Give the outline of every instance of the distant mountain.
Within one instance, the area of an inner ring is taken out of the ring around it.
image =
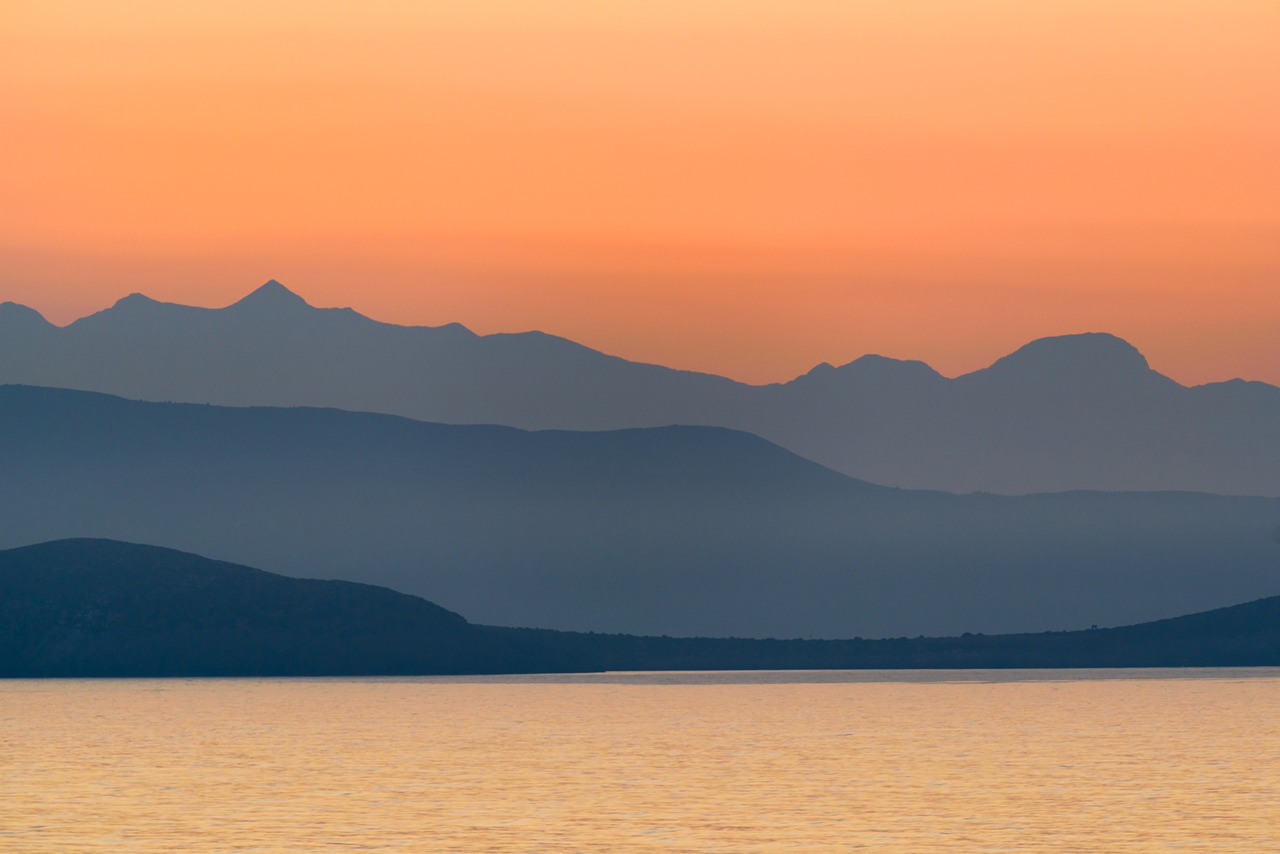
[[[432,424],[397,417],[326,410],[245,408],[135,402],[93,393],[6,385],[0,392],[0,548],[83,535],[169,546],[289,574],[375,583],[414,593],[488,624],[649,634],[767,637],[833,637],[1010,632],[1135,623],[1260,598],[1280,591],[1280,554],[1272,541],[1280,500],[1181,493],[1075,493],[1014,497],[916,492],[879,487],[843,476],[743,432],[691,427],[578,433]]]
[[[234,405],[316,406],[396,414],[432,422],[500,424],[528,429],[598,430],[683,424],[717,426],[750,431],[814,461],[860,479],[901,487],[1014,494],[1081,489],[1206,491],[1224,494],[1280,496],[1280,388],[1237,380],[1187,388],[1151,370],[1138,350],[1111,335],[1087,334],[1035,341],[984,370],[949,380],[922,363],[867,356],[838,368],[824,364],[787,383],[753,387],[720,377],[630,362],[539,332],[479,336],[456,324],[432,328],[383,325],[347,309],[316,309],[273,280],[230,307],[207,309],[160,303],[136,294],[64,328],[54,327],[32,310],[9,303],[0,305],[0,382],[94,390],[134,398]]]
[[[381,588],[344,582],[293,579],[166,549],[101,540],[67,540],[0,552],[0,677],[277,676],[448,674],[585,670],[1187,666],[1280,665],[1280,597],[1159,622],[1116,629],[1028,635],[873,640],[791,641],[597,635],[477,626],[426,601]]]

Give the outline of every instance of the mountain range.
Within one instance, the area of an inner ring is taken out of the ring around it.
[[[478,335],[460,325],[405,327],[377,322],[348,309],[317,309],[273,280],[227,308],[209,309],[162,303],[137,294],[62,328],[48,323],[37,311],[11,303],[0,304],[0,382],[99,391],[136,399],[244,406],[308,406],[383,413],[448,424],[498,424],[526,429],[607,430],[680,424],[723,427],[750,432],[841,473],[883,485],[964,493],[978,491],[1012,494],[1077,490],[1186,490],[1235,495],[1280,496],[1280,387],[1238,380],[1186,387],[1155,371],[1132,345],[1108,334],[1094,333],[1036,340],[982,370],[950,379],[921,362],[865,356],[839,367],[823,364],[789,382],[755,387],[717,376],[630,362],[542,332]]]
[[[1270,535],[1280,518],[1280,500],[1171,492],[1074,492],[1017,497],[902,490],[851,479],[748,433],[713,427],[672,427],[590,432],[526,431],[506,427],[433,424],[394,416],[307,408],[243,408],[131,401],[97,393],[10,385],[0,389],[0,549],[71,537],[96,537],[167,546],[291,575],[373,583],[421,596],[486,624],[653,635],[838,638],[1021,632],[1141,623],[1280,593],[1280,559]]]
[[[0,553],[0,677],[319,676],[446,674],[555,671],[846,668],[954,668],[1280,665],[1280,596],[1149,624],[1077,632],[906,639],[807,641],[640,637],[497,628],[477,625],[422,599],[367,585],[290,578],[171,550],[102,540],[55,541]]]

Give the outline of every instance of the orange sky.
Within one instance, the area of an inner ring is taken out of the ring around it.
[[[1187,383],[1238,376],[1280,382],[1280,4],[1272,0],[1076,0],[1050,3],[1021,0],[595,0],[412,2],[78,2],[3,0],[0,24],[0,297],[26,303],[63,323],[134,291],[193,304],[224,305],[273,276],[319,305],[351,305],[378,319],[427,325],[459,320],[479,332],[541,328],[626,357],[768,382],[870,352],[925,359],[950,375],[977,368],[1033,337],[1075,331],[1110,330],[1136,343],[1159,369]]]

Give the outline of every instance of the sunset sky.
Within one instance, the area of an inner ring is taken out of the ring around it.
[[[619,355],[765,383],[870,352],[926,360],[948,375],[976,369],[1036,336],[1106,330],[1133,341],[1158,369],[1188,383],[1240,376],[1280,383],[1280,4],[1273,0],[788,0],[643,0],[396,2],[223,2],[0,0],[0,299],[27,303],[62,324],[135,291],[182,303],[225,305],[273,276],[317,305],[348,305],[383,321],[434,325],[458,320],[479,332],[543,329]]]

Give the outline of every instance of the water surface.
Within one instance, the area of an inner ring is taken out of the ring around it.
[[[863,672],[645,674],[448,679],[273,680],[85,680],[0,682],[0,851],[307,851],[320,850],[462,852],[687,851],[1280,851],[1280,669],[1242,670]]]

